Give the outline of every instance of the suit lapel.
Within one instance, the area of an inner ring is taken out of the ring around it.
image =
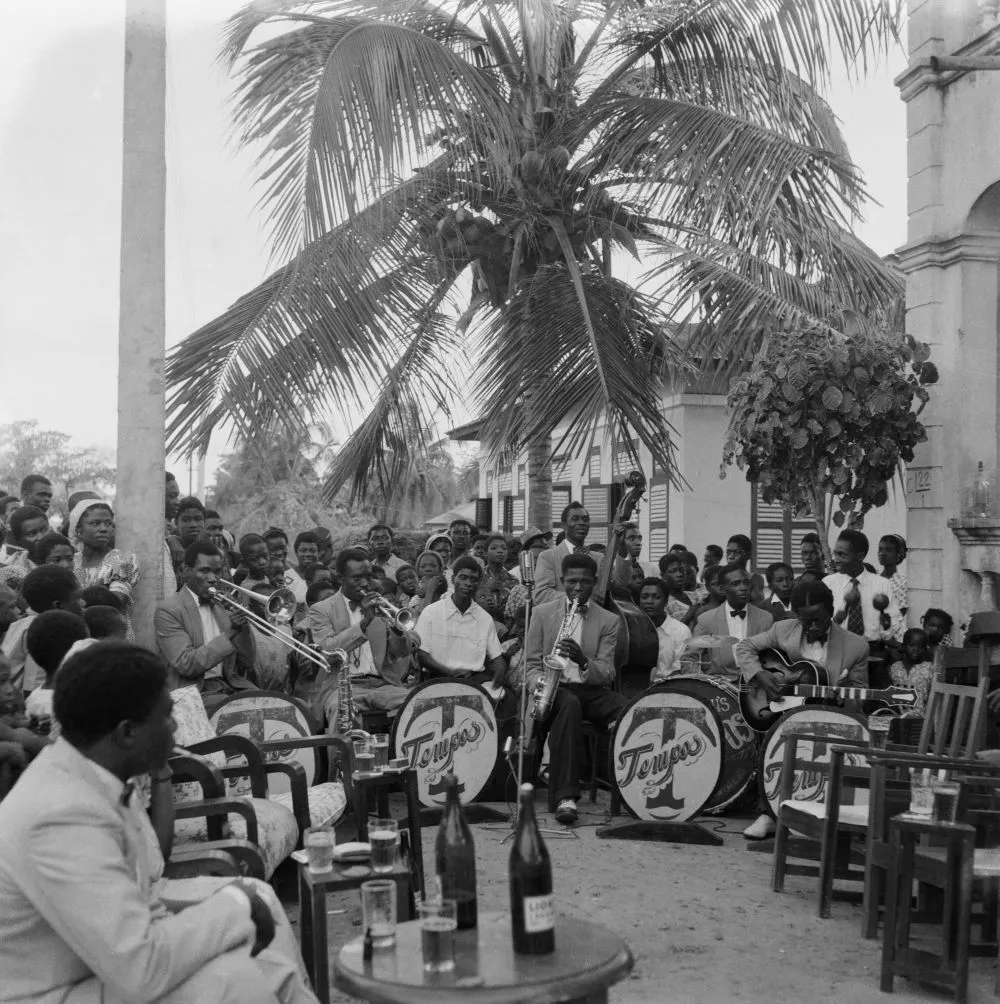
[[[185,586],[178,595],[182,608],[182,619],[193,646],[199,649],[205,642],[198,602],[197,604]]]
[[[827,658],[827,665],[830,685],[836,686],[844,669],[844,635],[837,629],[837,625],[831,624]]]

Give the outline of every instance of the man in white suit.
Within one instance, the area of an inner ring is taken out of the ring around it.
[[[317,1004],[293,961],[268,949],[275,925],[267,906],[251,888],[234,882],[200,903],[172,915],[152,891],[149,840],[156,840],[129,778],[151,771],[159,784],[173,744],[174,725],[166,668],[160,658],[137,646],[119,642],[96,644],[68,659],[55,678],[54,713],[61,726],[62,736],[36,758],[0,806],[0,1002],[49,1004]]]
[[[536,607],[559,598],[563,595],[562,565],[564,558],[573,553],[588,553],[589,549],[585,543],[590,527],[590,515],[580,502],[571,502],[561,513],[561,523],[566,537],[560,544],[538,554],[535,567],[535,579],[533,599]]]

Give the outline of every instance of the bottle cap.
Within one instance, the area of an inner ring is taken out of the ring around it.
[[[523,783],[519,789],[521,793],[532,794],[534,789],[532,784],[528,783]]]

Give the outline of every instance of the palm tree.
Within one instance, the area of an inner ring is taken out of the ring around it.
[[[708,367],[737,368],[761,348],[769,331],[794,325],[843,333],[845,313],[872,324],[902,292],[900,276],[848,232],[865,199],[863,183],[820,91],[837,62],[860,74],[894,39],[897,14],[890,0],[485,0],[278,0],[244,7],[228,24],[223,58],[240,71],[235,114],[242,141],[259,150],[259,177],[279,269],[220,316],[185,339],[168,360],[171,451],[203,451],[220,422],[253,440],[278,423],[295,427],[332,408],[361,419],[333,463],[324,488],[328,497],[348,483],[354,493],[392,490],[432,439],[436,418],[458,400],[476,406],[492,460],[529,448],[530,523],[549,524],[551,454],[588,444],[602,416],[614,440],[630,451],[635,434],[671,472],[672,434],[660,407],[662,380]],[[617,272],[624,254],[647,268],[637,281]],[[553,449],[552,432],[562,422],[570,430]]]

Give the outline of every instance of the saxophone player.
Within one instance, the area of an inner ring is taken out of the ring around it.
[[[544,658],[555,653],[569,662],[546,717],[538,725],[540,731],[548,730],[550,753],[550,804],[554,795],[556,820],[565,825],[576,823],[578,816],[576,803],[580,796],[579,781],[582,757],[582,725],[585,720],[605,729],[615,720],[627,702],[623,696],[611,689],[615,678],[614,657],[618,632],[618,618],[590,601],[597,579],[597,566],[590,554],[572,553],[563,558],[561,569],[564,595],[538,606],[533,612],[526,636],[526,684],[531,694],[542,680]]]
[[[392,711],[401,706],[410,692],[402,682],[409,673],[411,657],[419,642],[413,632],[391,629],[385,616],[382,596],[374,589],[371,565],[365,551],[349,547],[338,554],[336,566],[342,583],[340,590],[309,608],[308,625],[314,644],[326,651],[341,649],[347,653],[347,661],[341,672],[349,672],[354,706],[357,711]],[[337,732],[340,673],[332,672],[318,675],[308,686],[310,693],[302,696],[311,704],[313,712],[327,723],[327,732]]]

